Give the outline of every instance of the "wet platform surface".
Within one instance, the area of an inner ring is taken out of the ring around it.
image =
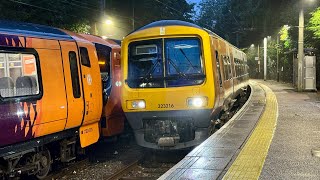
[[[247,102],[239,112],[222,128],[193,150],[181,161],[158,179],[222,179],[229,169],[250,136],[260,118],[264,111],[266,103],[266,94],[264,89],[258,84],[254,82],[251,82],[252,94]]]
[[[291,85],[269,81],[264,82],[262,81],[257,81],[257,82],[265,85],[272,89],[277,98],[279,109],[279,113],[277,125],[273,139],[259,179],[300,179],[320,179],[320,158],[318,157],[312,156],[312,150],[316,149],[320,150],[320,94],[313,92],[305,92],[299,93],[294,90]]]

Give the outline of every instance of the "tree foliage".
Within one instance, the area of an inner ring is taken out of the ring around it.
[[[312,17],[310,19],[307,29],[313,32],[314,37],[318,39],[320,39],[320,8],[318,8],[313,12],[311,13]]]
[[[0,2],[0,19],[28,22],[52,26],[66,29],[77,32],[86,33],[90,32],[93,33],[96,25],[102,27],[102,26],[106,17],[111,16],[117,21],[117,27],[128,33],[132,30],[133,8],[134,10],[135,28],[160,19],[178,19],[188,21],[190,21],[193,16],[193,10],[194,4],[189,4],[184,0],[105,0],[106,6],[104,10],[102,0],[43,0],[39,1],[33,0],[8,0]]]

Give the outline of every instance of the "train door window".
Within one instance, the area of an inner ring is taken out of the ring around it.
[[[219,56],[218,51],[215,51],[216,55],[216,59],[217,69],[219,76],[219,83],[221,87],[222,85],[222,78],[220,68]]]
[[[82,65],[89,67],[91,67],[89,56],[87,48],[83,47],[80,47],[80,49],[81,61]]]
[[[69,54],[69,59],[71,75],[73,91],[73,96],[76,98],[80,98],[81,96],[80,88],[79,75],[78,69],[77,58],[76,53],[74,51],[70,51]]]
[[[236,74],[237,72],[237,77],[241,76],[240,75],[239,66],[240,63],[238,59],[236,59],[237,61],[237,70]]]
[[[103,89],[104,94],[107,95],[104,98],[105,101],[110,94],[111,92],[111,66],[112,60],[111,62],[112,56],[111,58],[112,54],[111,51],[113,50],[109,47],[104,45],[99,44],[95,44],[95,48],[96,47],[99,64],[102,81]]]
[[[236,57],[234,60],[235,73],[235,77],[238,77],[238,72],[237,68],[238,64]]]
[[[232,77],[232,72],[230,58],[228,57],[226,57],[227,59],[228,73],[228,79],[231,79]]]
[[[240,72],[240,63],[239,59],[235,58],[236,66],[236,73],[237,77],[240,77],[241,73]]]
[[[19,97],[38,95],[40,94],[39,83],[38,78],[37,63],[35,55],[31,54],[24,54],[17,52],[10,52],[6,53],[0,53],[0,94],[2,98]]]
[[[2,53],[1,55],[0,53],[0,78],[5,77],[6,71],[5,56],[3,55],[6,55]]]
[[[224,66],[224,80],[228,80],[228,65],[227,60],[225,56],[221,56],[223,60]]]

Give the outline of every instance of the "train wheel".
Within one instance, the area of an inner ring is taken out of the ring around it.
[[[37,174],[36,175],[37,178],[39,179],[43,179],[49,174],[51,167],[51,157],[50,152],[46,147],[44,150],[39,153],[40,157],[39,162],[39,166],[40,168]]]

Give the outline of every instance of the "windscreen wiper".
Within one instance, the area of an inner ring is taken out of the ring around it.
[[[125,81],[135,81],[147,83],[151,81],[150,77],[151,73],[153,73],[158,65],[159,63],[160,65],[161,59],[158,58],[156,63],[152,66],[146,74],[137,78],[128,79]]]
[[[178,73],[180,76],[185,77],[186,77],[186,74],[182,72],[174,62],[169,58],[168,59],[169,64],[171,64]]]
[[[195,71],[200,73],[201,72],[196,69],[194,67],[192,63],[187,56],[184,51],[180,48],[179,49],[184,56],[187,60],[191,66]]]

